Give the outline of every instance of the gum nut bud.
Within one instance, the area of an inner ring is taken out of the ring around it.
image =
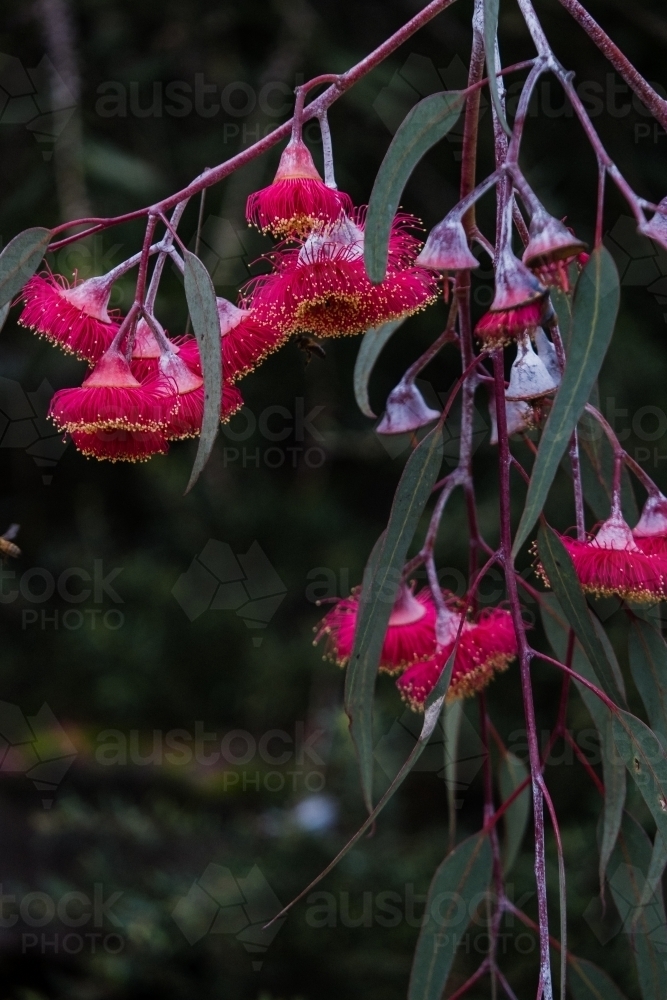
[[[564,223],[549,214],[541,204],[533,212],[529,228],[530,239],[523,255],[523,262],[530,268],[577,256],[586,249],[586,245],[573,234]]]
[[[446,271],[468,270],[478,268],[478,261],[470,251],[464,227],[460,219],[447,216],[431,230],[424,246],[416,260],[416,265]]]
[[[385,435],[399,434],[414,431],[433,422],[439,418],[440,413],[428,407],[419,389],[411,382],[402,382],[393,389],[388,398],[384,415],[375,429],[377,433]]]
[[[223,337],[250,315],[250,311],[236,307],[233,303],[226,299],[221,297],[217,297],[216,302],[220,325],[221,338]]]
[[[650,221],[639,227],[640,232],[644,235],[658,242],[663,248],[667,249],[667,197],[662,199],[655,213]]]
[[[496,277],[494,298],[489,311],[494,312],[508,311],[541,299],[546,299],[547,290],[534,275],[513,253],[508,246],[501,252],[496,269]]]
[[[542,328],[537,328],[535,335],[535,339],[538,357],[542,360],[549,374],[556,383],[560,385],[561,377],[561,372],[555,346],[549,339]]]
[[[557,389],[557,382],[552,378],[543,362],[534,351],[529,337],[525,335],[518,345],[517,356],[511,368],[510,382],[505,394],[508,401],[536,399],[552,393]]]
[[[667,497],[661,494],[650,496],[646,501],[639,521],[633,530],[633,534],[638,537],[648,537],[667,534]]]
[[[535,424],[535,415],[533,409],[527,401],[512,401],[506,400],[505,405],[508,437],[533,428]],[[490,445],[498,445],[498,432],[495,399],[492,398],[489,405],[491,424],[491,430]]]

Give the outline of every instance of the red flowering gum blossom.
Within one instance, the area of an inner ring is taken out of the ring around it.
[[[160,347],[151,329],[145,319],[141,318],[137,324],[130,362],[130,367],[133,375],[140,381],[156,377],[159,371],[158,364],[161,354]],[[171,340],[171,348],[174,354],[179,354],[179,347]]]
[[[667,560],[662,555],[643,551],[628,525],[619,513],[612,513],[611,517],[603,523],[594,537],[584,542],[561,535],[561,540],[569,554],[583,590],[598,596],[616,596],[638,603],[650,604],[667,598]],[[538,566],[538,570],[545,583],[549,585],[544,569]]]
[[[464,622],[451,680],[446,698],[448,702],[472,696],[484,689],[497,673],[506,670],[517,655],[517,641],[510,613],[502,609],[492,609],[481,614],[477,622],[468,621]],[[412,666],[395,682],[402,698],[416,711],[423,711],[426,700],[435,686],[454,648],[461,618],[460,614],[453,612],[449,632],[450,640],[437,655]]]
[[[166,454],[169,446],[168,441],[160,431],[153,431],[99,430],[90,432],[74,431],[71,436],[75,447],[87,457],[111,461],[145,462],[157,454]]]
[[[477,336],[488,346],[500,346],[515,338],[527,330],[531,330],[542,324],[549,307],[548,292],[533,273],[507,248],[500,256],[496,270],[496,285],[494,298],[489,310],[478,323],[475,331]]]
[[[79,388],[64,389],[57,392],[50,403],[49,415],[61,429],[69,431],[123,430],[130,431],[157,431],[164,425],[164,397],[161,393],[159,381],[153,381],[142,384],[132,374],[125,358],[117,349],[110,349],[99,361],[90,375]]]
[[[288,335],[296,333],[311,333],[320,337],[355,335],[385,322],[415,313],[435,301],[438,291],[438,278],[434,272],[413,264],[420,243],[406,231],[418,221],[406,216],[395,218],[390,238],[387,273],[381,283],[373,285],[368,278],[364,263],[363,210],[354,219],[346,217],[324,231],[314,233],[298,248],[279,251],[272,256],[273,273],[254,279],[249,287],[249,302],[258,317]]]
[[[404,586],[392,611],[381,654],[379,670],[391,674],[397,674],[416,661],[432,655],[436,647],[435,626],[435,610],[430,591],[424,590],[415,595],[410,588]],[[315,643],[326,638],[325,657],[345,667],[352,652],[359,607],[359,593],[353,593],[350,597],[340,600],[324,618],[317,631]]]
[[[70,285],[65,277],[48,273],[32,277],[25,285],[21,294],[25,304],[19,319],[20,324],[36,332],[64,350],[90,362],[96,362],[109,347],[118,328],[118,324],[108,311],[110,287],[105,277],[95,277]]]
[[[223,375],[226,382],[232,383],[254,370],[263,360],[284,344],[287,338],[286,334],[274,326],[263,324],[251,311],[239,309],[225,299],[218,298],[218,312],[221,324],[221,343]],[[194,337],[185,337],[176,341],[182,358],[195,374],[201,375],[201,362],[197,343]]]
[[[667,556],[667,498],[660,493],[654,496],[649,496],[645,504],[639,521],[633,530],[633,536],[640,549],[646,553]]]
[[[269,232],[278,238],[305,236],[313,229],[324,224],[333,223],[342,213],[352,211],[352,202],[348,195],[328,186],[322,181],[309,151],[301,140],[291,140],[283,152],[273,183],[267,187],[250,195],[246,207],[246,219],[264,233]]]

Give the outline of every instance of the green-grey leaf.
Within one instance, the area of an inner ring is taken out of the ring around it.
[[[222,394],[222,366],[220,342],[220,325],[214,287],[206,267],[194,254],[186,250],[184,254],[185,262],[184,285],[189,310],[200,353],[205,400],[203,418],[197,453],[191,475],[185,493],[191,490],[209,458],[219,429]]]
[[[490,92],[497,117],[507,135],[511,136],[512,132],[506,120],[504,109],[500,97],[497,74],[496,57],[496,50],[499,8],[499,0],[484,0],[484,41]]]
[[[365,333],[361,341],[354,369],[353,382],[356,401],[362,413],[369,418],[375,418],[375,414],[371,409],[368,392],[369,379],[375,364],[382,350],[395,331],[401,326],[405,319],[405,317],[385,323],[378,327],[370,329]]]
[[[526,787],[508,809],[505,814],[505,841],[503,859],[503,870],[506,875],[510,872],[520,850],[528,821],[530,808],[530,788]],[[517,787],[523,783],[530,774],[524,762],[509,751],[500,761],[498,776],[500,790],[503,800],[507,800]]]
[[[629,814],[625,813],[617,844],[609,866],[609,883],[614,901],[635,957],[640,989],[643,1000],[663,1000],[667,995],[667,929],[661,885],[657,887],[646,904],[642,903],[652,852],[651,843],[644,830]]]
[[[413,107],[399,127],[386,153],[375,180],[368,207],[364,235],[366,269],[371,281],[375,283],[381,282],[385,275],[388,257],[388,244],[391,227],[405,186],[416,165],[429,149],[449,132],[459,117],[465,98],[457,91],[431,94]]]
[[[51,231],[41,227],[36,227],[25,230],[16,236],[9,242],[0,255],[0,307],[11,301],[24,285],[34,274],[43,258],[51,239]]]
[[[574,1000],[626,1000],[625,996],[616,986],[606,973],[589,961],[579,958],[573,955],[568,955],[568,961],[570,969],[569,983]]]
[[[619,710],[612,721],[615,744],[620,755],[638,787],[650,811],[663,838],[667,839],[667,758],[659,740],[653,731],[640,720],[628,712]]]
[[[649,866],[638,909],[633,918],[633,923],[637,924],[642,909],[648,906],[661,885],[662,876],[667,865],[667,844],[658,830],[655,837]]]
[[[605,247],[600,247],[593,252],[577,283],[574,299],[571,343],[561,384],[542,435],[532,472],[525,505],[515,540],[513,551],[514,557],[528,537],[543,508],[556,472],[599,373],[612,336],[619,303],[619,278],[613,259]]]
[[[629,659],[633,679],[641,697],[652,729],[661,738],[663,745],[667,748],[667,646],[662,636],[652,625],[636,617],[631,624],[629,634]]]
[[[550,288],[550,296],[552,304],[557,316],[558,325],[566,354],[569,349],[569,343],[571,334],[572,316],[572,299],[570,295],[557,287]]]
[[[599,868],[599,880],[602,887],[607,866],[617,838],[621,823],[626,796],[626,770],[623,762],[617,754],[613,737],[611,712],[592,690],[578,682],[574,682],[599,733],[601,745],[604,791],[603,828],[600,851]],[[561,608],[554,595],[543,595],[542,622],[548,639],[558,659],[563,662],[567,650],[569,627]],[[572,668],[583,677],[593,683],[597,683],[597,678],[579,643],[575,642]]]
[[[369,812],[372,807],[373,744],[373,703],[376,677],[384,639],[408,549],[437,477],[442,461],[442,430],[436,426],[420,443],[408,459],[395,495],[385,535],[362,587],[354,646],[347,669],[345,689],[345,706],[350,722],[350,730],[359,761],[363,797]]]
[[[11,307],[11,303],[9,300],[5,305],[0,308],[0,331],[3,329],[9,314]]]
[[[270,920],[271,924],[287,913],[296,903],[310,892],[339,862],[369,829],[415,765],[426,747],[438,721],[452,674],[456,651],[452,651],[441,676],[426,702],[423,726],[418,740],[407,759],[375,807],[369,814],[362,825],[331,862],[312,882],[279,913]]]
[[[554,593],[566,618],[580,642],[595,672],[597,684],[602,687],[610,698],[619,704],[625,704],[625,698],[619,687],[616,674],[606,655],[605,650],[593,625],[592,618],[568,553],[556,533],[548,526],[541,526],[538,535],[538,547],[540,558]]]
[[[492,871],[492,855],[488,837],[482,832],[467,839],[446,857],[434,874],[427,897],[425,915],[414,956],[407,1000],[441,1000],[459,942],[464,934],[471,918],[474,904],[488,888]]]

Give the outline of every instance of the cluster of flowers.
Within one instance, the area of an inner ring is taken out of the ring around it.
[[[460,601],[451,593],[443,591],[448,616],[444,623],[446,638],[438,647],[436,632],[437,613],[431,592],[426,589],[415,594],[409,586],[403,585],[392,610],[381,654],[379,671],[397,676],[396,685],[403,699],[416,711],[423,711],[426,700],[433,689],[458,642],[447,700],[451,701],[474,695],[483,689],[497,673],[506,670],[517,654],[517,640],[510,613],[506,609],[496,608],[484,611],[474,620],[462,612]],[[346,666],[353,649],[355,629],[359,610],[359,595],[356,591],[348,598],[338,601],[320,624],[315,641],[326,639],[326,656],[342,667]]]
[[[379,285],[370,284],[363,263],[364,210],[354,209],[350,197],[323,182],[303,141],[293,139],[284,150],[274,182],[248,199],[247,221],[283,240],[269,258],[272,272],[252,280],[241,292],[238,306],[218,298],[224,389],[220,417],[224,422],[244,404],[236,383],[294,334],[310,332],[323,337],[354,334],[422,309],[437,298],[438,278],[434,271],[414,263],[421,244],[410,232],[419,224],[410,216],[396,216],[392,226],[387,274]],[[139,461],[167,451],[170,442],[200,433],[204,402],[201,362],[195,337],[169,338],[145,302],[142,314],[124,318],[108,310],[113,283],[136,259],[105,275],[70,284],[62,277],[49,272],[33,277],[23,289],[21,323],[94,367],[80,387],[58,391],[51,402],[50,416],[84,454],[100,459]],[[172,245],[169,250],[178,265],[183,263]]]
[[[667,498],[657,491],[647,499],[638,524],[632,530],[623,517],[618,502],[614,503],[611,516],[599,526],[596,533],[586,540],[578,540],[565,535],[560,537],[571,558],[575,571],[584,591],[599,597],[615,596],[639,604],[650,604],[667,599]],[[537,569],[545,583],[550,585],[544,569],[538,562]]]

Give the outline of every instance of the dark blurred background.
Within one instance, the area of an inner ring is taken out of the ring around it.
[[[183,496],[196,445],[185,442],[146,465],[110,465],[87,460],[63,443],[44,417],[51,392],[82,380],[85,367],[17,326],[13,309],[0,344],[0,529],[19,521],[22,556],[1,566],[0,835],[2,994],[18,1000],[124,998],[283,1000],[404,997],[426,889],[450,837],[441,735],[381,818],[374,839],[363,841],[273,935],[260,931],[265,920],[321,870],[364,817],[342,703],[342,674],[311,646],[319,600],[350,592],[385,521],[410,442],[380,440],[353,401],[352,373],[358,341],[336,340],[311,361],[291,343],[241,383],[247,407],[221,435],[212,459],[192,494]],[[54,225],[74,216],[121,214],[172,192],[289,117],[293,86],[316,73],[345,70],[423,6],[410,0],[272,0],[131,3],[127,0],[42,0],[5,6],[0,26],[0,231],[3,243],[28,225]],[[643,466],[667,487],[667,254],[635,234],[626,205],[610,189],[604,226],[623,281],[623,311],[600,385],[602,408]],[[460,0],[334,106],[331,115],[339,185],[363,205],[393,131],[421,95],[465,84],[472,4]],[[655,202],[667,193],[666,139],[555,0],[536,4],[557,53],[575,77],[606,146],[637,191]],[[582,770],[559,743],[546,773],[562,819],[569,883],[572,949],[605,967],[630,996],[636,995],[630,950],[611,909],[603,922],[596,907],[598,797]],[[522,162],[549,209],[590,240],[594,224],[595,160],[557,85],[547,78],[537,91]],[[279,155],[276,149],[207,193],[200,249],[220,293],[232,298],[271,244],[245,226],[243,211],[247,194],[270,180]],[[589,7],[650,81],[663,82],[667,19],[658,0],[598,2]],[[405,193],[404,206],[432,226],[457,199],[460,127],[421,162]],[[404,369],[444,326],[441,304],[406,323],[381,356],[370,386],[376,412]],[[417,721],[401,704],[390,679],[378,684],[377,789],[383,789],[412,745]],[[48,263],[67,276],[98,274],[137,251],[142,229],[130,223],[60,252]],[[481,762],[476,703],[465,705],[455,812],[458,838],[478,828],[481,818]],[[479,394],[476,461],[482,530],[492,544],[497,537],[496,472],[486,400]],[[445,517],[438,549],[443,585],[463,593],[467,561],[464,507],[455,496]],[[489,688],[490,713],[507,746],[525,758],[518,676],[512,669]],[[507,926],[502,948],[506,970],[519,996],[533,990],[538,959],[532,934]],[[517,8],[501,5],[501,54],[507,64],[533,54]],[[187,315],[179,279],[168,272],[158,300],[159,317],[172,334],[182,333]],[[451,346],[423,374],[422,389],[433,403],[442,402],[459,372]],[[515,901],[535,915],[530,830],[510,880]],[[535,670],[540,729],[554,723],[560,679],[538,666]],[[461,983],[487,947],[483,926],[471,925],[451,980]],[[575,694],[569,717],[574,736],[595,765],[600,762],[591,721]],[[575,520],[565,474],[551,493],[549,516],[563,530]],[[625,622],[612,605],[604,611],[625,667]],[[481,314],[492,292],[486,263],[474,283],[475,311]],[[483,118],[480,173],[491,165],[489,108]],[[193,248],[199,204],[189,205],[182,236]],[[504,598],[499,576],[483,587],[488,604]],[[480,208],[481,227],[492,237],[492,203]],[[127,307],[132,285],[123,281],[112,305]],[[456,461],[456,416],[450,422],[447,456]],[[306,130],[316,159],[321,158],[317,128]],[[550,834],[550,879],[557,903],[555,858]]]

